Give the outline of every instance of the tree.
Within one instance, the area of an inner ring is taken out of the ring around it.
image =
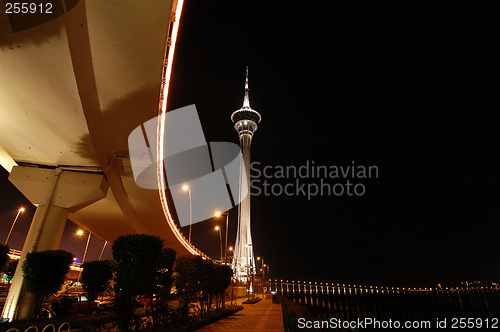
[[[201,315],[201,319],[203,316],[203,308],[205,303],[207,312],[209,315],[212,302],[213,295],[215,290],[214,286],[217,282],[215,272],[215,264],[210,260],[202,260],[202,263],[198,272],[200,280],[200,286],[202,295],[200,299]]]
[[[165,297],[169,295],[172,282],[172,269],[175,259],[175,251],[171,249],[163,249],[163,242],[159,237],[145,234],[135,234],[122,236],[115,240],[112,247],[114,260],[117,262],[116,268],[115,285],[115,306],[119,328],[123,331],[128,331],[131,319],[135,310],[136,306],[134,299],[137,295],[146,295],[151,298],[153,321],[157,329],[162,312],[157,310],[161,304],[166,306]],[[156,294],[156,301],[153,301],[153,294]]]
[[[6,266],[10,259],[8,255],[8,253],[10,248],[6,245],[0,245],[0,272],[3,272]]]
[[[188,310],[189,304],[197,300],[200,301],[201,317],[205,309],[209,314],[212,304],[212,299],[215,298],[217,308],[219,308],[221,300],[224,296],[225,290],[229,287],[232,275],[232,271],[230,267],[224,265],[216,264],[212,261],[203,259],[199,256],[184,256],[177,259],[176,266],[177,276],[175,282],[180,302],[180,306],[181,314],[184,318],[188,318]]]
[[[180,310],[182,318],[187,318],[189,314],[189,304],[197,299],[197,296],[202,289],[202,278],[201,274],[203,263],[203,259],[199,256],[183,256],[176,259],[175,269],[177,273],[175,283],[180,303]]]
[[[158,279],[157,286],[161,287],[161,292],[158,292],[158,294],[164,294],[165,298],[169,297],[173,283],[173,268],[176,258],[176,253],[174,249],[168,248],[164,248],[162,254],[161,270],[158,275]]]
[[[81,276],[81,281],[84,289],[87,294],[88,299],[90,304],[91,303],[96,300],[97,296],[106,289],[110,281],[113,277],[114,269],[114,262],[107,260],[102,261],[93,261],[87,262],[82,265],[83,270]],[[91,308],[89,305],[89,314]]]
[[[204,277],[203,286],[203,293],[206,293],[208,297],[207,310],[209,311],[212,305],[212,299],[216,300],[215,307],[219,309],[224,299],[225,291],[230,285],[232,274],[232,269],[228,266],[210,262],[211,266],[205,269]]]
[[[221,301],[223,308],[225,305],[225,293],[226,289],[230,286],[233,273],[231,268],[227,265],[223,265],[217,264],[215,267],[215,278],[216,282],[214,292],[217,296],[218,302],[216,307],[219,307]]]
[[[161,256],[161,262],[157,274],[156,286],[153,291],[156,296],[156,301],[151,303],[153,323],[157,330],[163,320],[165,320],[168,316],[168,310],[169,308],[167,302],[169,300],[173,282],[173,268],[176,257],[176,251],[170,248],[163,248]]]
[[[34,315],[37,316],[41,310],[43,303],[48,296],[59,291],[64,281],[73,259],[73,254],[62,250],[47,250],[49,251],[34,252],[28,253],[22,267],[26,291],[35,295],[35,308]]]

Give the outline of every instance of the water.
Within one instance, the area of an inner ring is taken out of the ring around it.
[[[435,321],[439,319],[457,317],[491,318],[500,316],[500,290],[495,288],[447,289],[405,289],[357,287],[333,286],[318,286],[282,284],[277,283],[272,289],[283,295],[283,296],[307,309],[306,314],[319,318],[327,318],[334,317],[344,320],[351,320],[367,317],[382,320],[388,319],[405,321],[414,320],[430,320]]]

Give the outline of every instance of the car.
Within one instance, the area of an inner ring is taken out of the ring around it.
[[[90,307],[90,312],[97,310],[97,302],[93,301],[89,302],[87,297],[83,295],[73,295],[65,294],[58,297],[50,303],[52,311],[55,315],[66,315],[87,313]]]
[[[111,311],[113,308],[115,299],[114,297],[110,297],[110,298],[100,301],[97,302],[97,310],[98,312]]]
[[[84,294],[85,292],[82,286],[69,286],[71,287],[67,287],[62,294],[70,294],[77,295]]]
[[[143,295],[140,295],[136,300],[139,307],[149,307],[151,303],[151,298]]]

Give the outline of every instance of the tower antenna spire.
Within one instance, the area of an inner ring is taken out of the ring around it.
[[[250,108],[249,96],[249,92],[248,75],[248,66],[246,66],[246,74],[245,87],[245,91],[243,107],[246,108]]]

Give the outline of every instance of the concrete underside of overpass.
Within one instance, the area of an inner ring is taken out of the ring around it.
[[[168,205],[160,200],[159,191],[140,188],[135,184],[129,158],[127,139],[131,131],[146,121],[159,115],[163,98],[167,98],[169,76],[168,65],[172,61],[175,38],[173,34],[178,25],[183,2],[160,0],[144,1],[128,0],[62,0],[59,7],[55,4],[51,14],[28,15],[0,13],[0,149],[0,164],[11,173],[10,179],[37,208],[32,227],[38,218],[47,229],[31,235],[35,244],[23,247],[23,253],[57,247],[60,239],[61,224],[68,218],[109,242],[124,234],[144,233],[160,236],[165,242],[165,246],[175,249],[178,255],[197,254],[199,250],[188,245],[166,211]],[[48,227],[45,218],[57,219]]]

